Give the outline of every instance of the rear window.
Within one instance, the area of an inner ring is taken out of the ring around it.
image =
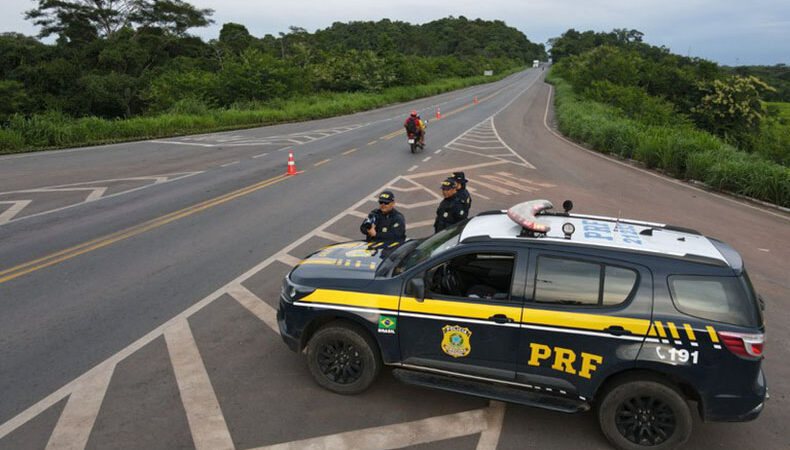
[[[743,326],[756,327],[760,325],[754,301],[744,289],[744,285],[738,277],[725,277],[676,275],[669,277],[669,285],[673,302],[678,310],[690,315],[705,319]]]

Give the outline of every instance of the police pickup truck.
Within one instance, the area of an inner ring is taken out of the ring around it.
[[[705,421],[750,421],[760,414],[767,395],[761,364],[765,332],[761,305],[738,254],[731,246],[693,231],[657,223],[569,213],[573,205],[566,200],[563,212],[551,212],[551,202],[536,199],[503,211],[486,212],[425,239],[396,243],[348,242],[325,247],[300,262],[284,279],[277,319],[283,340],[292,350],[306,353],[309,369],[319,385],[343,395],[361,392],[374,381],[383,364],[394,368],[394,376],[406,383],[570,413],[595,408],[603,434],[618,448],[670,448],[684,443],[692,433],[691,400]]]

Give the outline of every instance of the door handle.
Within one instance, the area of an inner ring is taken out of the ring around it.
[[[613,325],[604,329],[603,331],[607,332],[614,335],[619,336],[628,334],[632,334],[629,331],[618,325]]]
[[[511,323],[515,321],[511,318],[510,318],[503,314],[497,314],[492,316],[491,316],[487,319],[489,320],[500,324]]]

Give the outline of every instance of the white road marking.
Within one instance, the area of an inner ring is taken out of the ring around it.
[[[288,254],[280,254],[277,259],[281,262],[292,267],[297,265],[301,260],[300,259],[295,257]]]
[[[276,310],[263,300],[249,290],[241,284],[238,283],[231,286],[228,290],[228,294],[232,296],[243,306],[257,317],[274,331],[279,334],[279,327],[276,316],[277,314]]]
[[[411,167],[406,171],[411,172],[418,168],[418,165],[415,165]]]
[[[238,159],[237,161],[230,162],[222,165],[219,167],[225,167],[237,164],[239,163]]]
[[[316,236],[324,238],[332,241],[339,242],[344,242],[352,240],[348,238],[322,230],[316,232]]]
[[[410,230],[427,226],[431,226],[433,225],[435,221],[433,220],[424,220],[426,221],[411,222],[407,222],[407,228],[405,229]]]
[[[0,192],[0,195],[31,192],[56,192],[65,188],[73,186],[120,181],[154,180],[153,183],[144,185],[138,187],[93,199],[92,201],[102,200],[130,193],[150,187],[162,183],[175,181],[205,172],[202,171],[196,172],[188,172],[142,177],[135,177],[93,181],[39,188],[31,190],[27,190]],[[15,219],[4,221],[0,220],[0,225],[10,222],[15,222],[68,209],[79,206],[87,202],[87,200],[62,207],[27,215]],[[96,189],[106,189],[105,186],[100,188],[89,188],[96,192]],[[104,190],[100,192],[103,194]]]
[[[199,450],[234,449],[234,445],[215,393],[187,320],[186,318],[178,321],[167,329],[164,334],[179,390],[195,446]]]
[[[85,378],[75,385],[67,403],[59,418],[46,446],[47,450],[73,449],[80,450],[85,448],[112,376],[114,367],[97,372]]]
[[[436,204],[435,200],[427,200],[429,201],[425,201],[413,203],[406,203],[398,202],[397,205],[399,208],[408,209],[418,208],[426,206],[436,205]]]
[[[468,190],[473,194],[478,197],[480,197],[487,200],[490,200],[490,197],[488,197],[482,194],[478,193],[478,191],[472,187],[470,187],[470,185],[473,181],[471,179],[467,185],[467,190]]]
[[[12,201],[0,201],[0,204],[11,204],[12,206],[1,213],[0,214],[0,224],[4,223],[9,221],[15,216],[24,208],[32,202],[32,200],[16,200]]]
[[[422,162],[426,162],[430,160],[432,158],[429,156],[427,157],[422,160]]]
[[[770,252],[770,249],[760,248],[758,248],[759,251],[766,252]],[[0,215],[0,217],[0,223],[2,220]]]
[[[254,450],[285,450],[308,449],[312,450],[327,449],[395,449],[480,433],[486,430],[488,425],[488,408],[485,408],[415,421],[339,433],[326,436],[278,444],[259,448]]]
[[[439,149],[438,149],[433,153],[435,154],[439,154],[442,150],[441,148]]]
[[[255,155],[251,158],[258,158],[263,157],[268,155],[268,153],[260,153],[262,154]]]

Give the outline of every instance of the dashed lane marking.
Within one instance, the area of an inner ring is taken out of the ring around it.
[[[318,162],[313,165],[315,167],[319,166],[328,162],[331,161],[331,158],[329,158]]]
[[[356,149],[358,148],[352,148],[342,153],[344,156],[352,153],[358,150]]]
[[[263,157],[268,155],[268,153],[260,153],[262,154],[255,155],[251,158],[258,158]]]
[[[435,154],[439,154],[442,150],[443,149],[438,149],[433,153]]]
[[[422,160],[422,162],[426,162],[430,160],[432,158],[429,156],[427,157]]]
[[[237,164],[240,162],[238,161],[234,161],[222,165],[219,167],[226,167]]]
[[[411,167],[406,171],[411,172],[418,168],[418,165],[415,165]]]

